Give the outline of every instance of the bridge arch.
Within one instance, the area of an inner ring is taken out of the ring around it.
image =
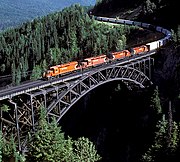
[[[55,117],[57,122],[61,119],[66,112],[79,100],[85,95],[89,92],[97,87],[106,83],[111,82],[116,80],[120,80],[127,83],[133,83],[137,85],[141,88],[144,88],[152,84],[152,83],[148,77],[142,72],[141,71],[131,67],[127,66],[119,66],[113,65],[115,66],[108,66],[105,68],[103,67],[86,74],[78,80],[72,84],[70,84],[68,90],[66,90],[60,93],[55,101],[48,107],[47,108],[47,114],[49,118],[51,117]]]

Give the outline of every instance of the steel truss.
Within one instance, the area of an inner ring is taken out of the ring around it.
[[[1,110],[0,114],[1,118],[1,128],[5,137],[8,138],[13,134],[15,139],[18,143],[19,149],[20,151],[24,151],[26,144],[26,139],[28,132],[33,131],[38,123],[39,115],[39,111],[42,106],[47,109],[47,115],[48,119],[55,118],[58,123],[63,116],[77,101],[90,91],[97,87],[101,85],[112,81],[119,80],[125,83],[132,88],[133,85],[139,86],[140,88],[144,88],[152,84],[150,80],[151,76],[151,71],[154,60],[150,57],[147,57],[138,61],[137,58],[134,62],[133,60],[127,64],[118,63],[107,65],[93,69],[89,72],[84,75],[79,79],[71,80],[67,82],[62,82],[55,84],[36,90],[24,94],[18,95],[8,100],[9,104],[14,107],[9,111],[5,112]]]

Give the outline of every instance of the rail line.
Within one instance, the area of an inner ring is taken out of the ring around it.
[[[155,30],[155,31],[163,33],[165,36],[164,38],[151,42],[144,44],[149,47],[149,51],[143,52],[140,54],[136,56],[131,57],[118,60],[117,60],[111,64],[104,65],[107,66],[111,66],[115,64],[120,65],[127,65],[132,62],[136,60],[141,59],[148,56],[155,54],[157,49],[158,49],[166,44],[171,38],[171,33],[170,31],[159,26],[154,26],[150,24],[146,23],[139,22],[135,21],[120,19],[114,18],[100,17],[94,16],[94,19],[101,22],[105,22],[117,24],[135,25],[137,26],[151,30]],[[12,99],[12,97],[25,93],[27,93],[37,89],[40,89],[48,86],[53,85],[60,83],[64,83],[78,79],[84,75],[88,75],[91,71],[91,69],[88,71],[78,72],[71,74],[47,81],[41,80],[34,81],[16,86],[15,87],[11,87],[6,89],[0,90],[0,100],[9,99],[7,98]]]

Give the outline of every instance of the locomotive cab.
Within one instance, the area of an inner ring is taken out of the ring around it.
[[[48,70],[43,73],[43,79],[44,77],[47,81],[48,80],[52,77],[53,71],[52,70]]]
[[[111,59],[115,58],[114,57],[112,53],[110,52],[109,52],[105,55],[107,56],[106,60]]]
[[[51,68],[43,73],[43,78],[45,78],[49,80],[50,78],[58,74],[58,67],[56,66],[51,66],[53,67],[49,67]]]

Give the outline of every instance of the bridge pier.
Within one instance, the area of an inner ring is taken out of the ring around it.
[[[11,100],[8,101],[14,106],[15,116],[16,121],[15,119],[16,123],[16,128],[17,134],[18,144],[18,148],[21,152],[21,147],[20,134],[19,124],[18,115],[17,107],[17,103],[16,103]]]

